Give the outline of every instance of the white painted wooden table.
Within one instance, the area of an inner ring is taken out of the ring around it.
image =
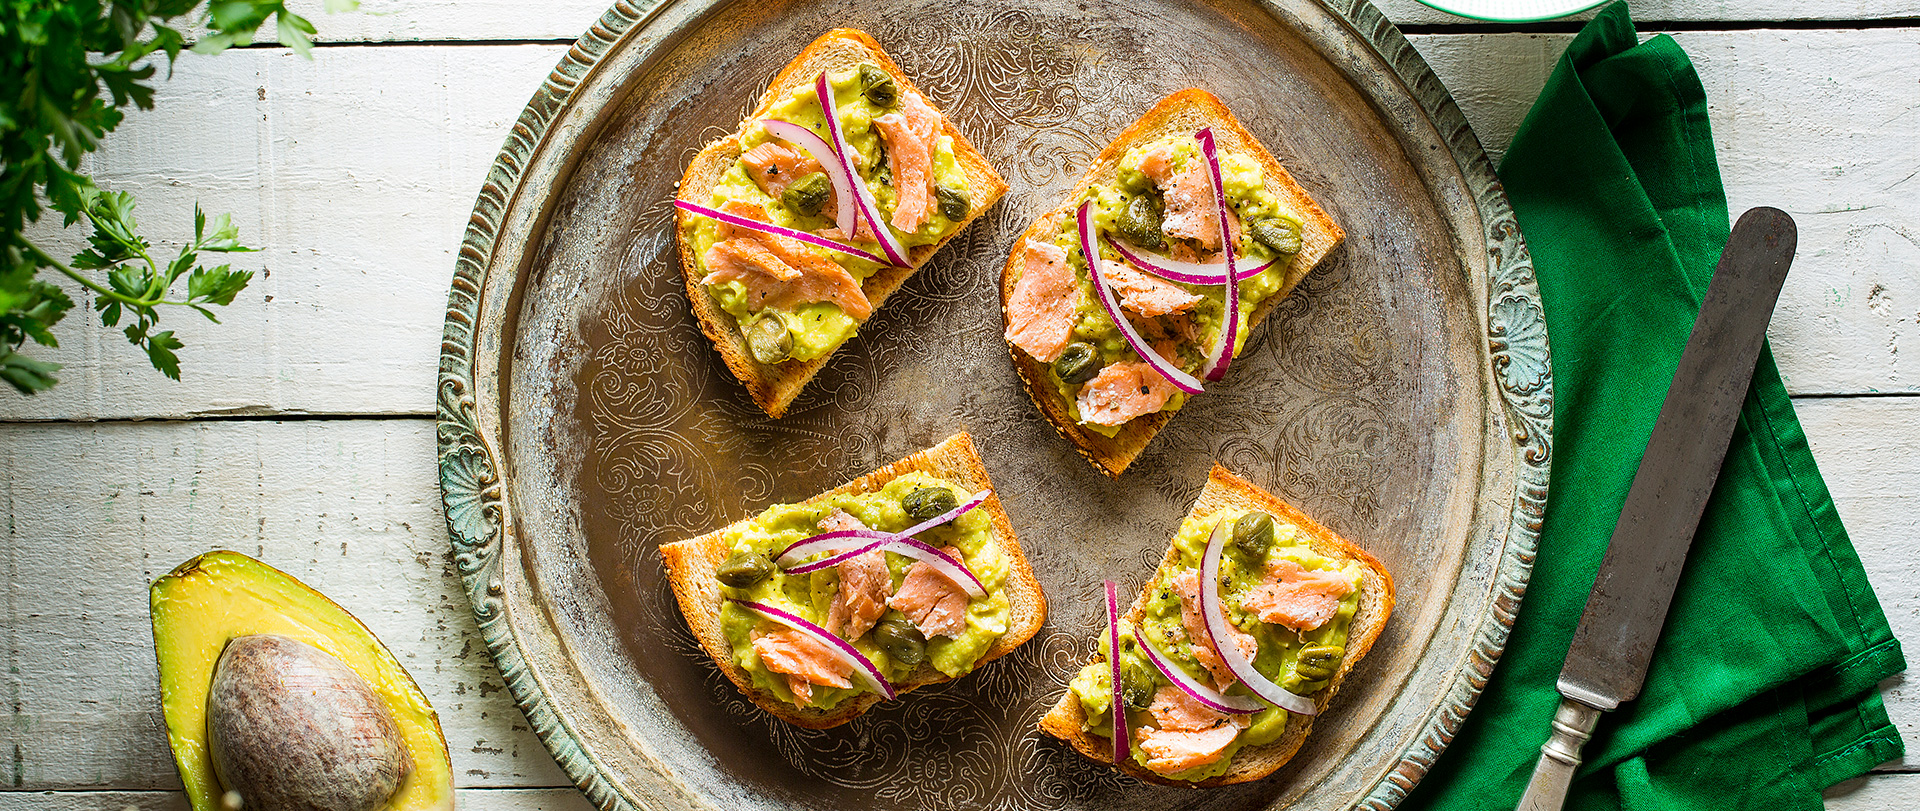
[[[87,296],[62,328],[63,348],[40,356],[68,364],[60,388],[30,400],[0,392],[0,496],[6,509],[0,596],[5,721],[0,726],[0,809],[184,809],[160,719],[145,586],[186,558],[219,545],[253,553],[328,593],[372,627],[412,671],[443,716],[463,809],[586,809],[513,705],[480,641],[451,563],[438,501],[432,415],[440,324],[455,252],[482,176],[526,99],[606,0],[364,0],[360,13],[328,16],[304,0],[325,41],[309,63],[276,46],[183,58],[152,113],[132,116],[90,166],[104,187],[135,191],[151,233],[186,234],[193,203],[234,214],[245,240],[266,250],[239,259],[262,274],[216,327],[181,317],[185,381],[169,384],[116,334],[88,324]],[[1801,223],[1801,252],[1771,326],[1772,343],[1821,467],[1897,634],[1920,656],[1920,378],[1920,0],[1670,0],[1634,3],[1643,31],[1671,31],[1694,59],[1709,91],[1717,149],[1734,212],[1762,203],[1788,209]],[[1573,23],[1492,27],[1448,17],[1405,0],[1383,3],[1433,65],[1497,158],[1574,30]],[[1828,793],[1829,809],[1920,809],[1920,696],[1898,676],[1881,687],[1913,754]],[[71,248],[79,236],[47,231],[40,237]]]

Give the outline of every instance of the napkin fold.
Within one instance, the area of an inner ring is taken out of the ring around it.
[[[1730,227],[1711,137],[1704,90],[1687,56],[1669,36],[1639,42],[1624,1],[1604,9],[1573,41],[1513,141],[1499,171],[1534,259],[1550,335],[1556,401],[1550,495],[1531,583],[1499,666],[1461,731],[1404,807],[1410,809],[1513,809],[1531,774],[1558,701],[1556,680],[1617,517]],[[1566,806],[1570,809],[1816,811],[1823,788],[1903,753],[1875,686],[1906,664],[1821,479],[1770,352],[1764,349],[1715,491],[1706,508],[1641,697],[1603,716]]]

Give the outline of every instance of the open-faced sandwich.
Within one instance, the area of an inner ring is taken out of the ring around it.
[[[1029,394],[1055,428],[1098,468],[1118,477],[1190,395],[1201,393],[1205,381],[1219,380],[1251,331],[1279,300],[1343,239],[1343,232],[1213,95],[1189,88],[1163,99],[1103,150],[1064,204],[1039,218],[1015,244],[1002,275],[1001,292],[1007,342]]]
[[[914,688],[959,677],[1021,645],[1036,633],[1045,619],[1045,600],[968,435],[964,433],[799,504],[781,504],[708,535],[660,547],[672,587],[690,628],[723,672],[754,702],[781,719],[806,728],[828,728],[852,720],[874,704]]]
[[[1216,465],[1154,577],[1123,617],[1112,581],[1107,582],[1107,622],[1099,658],[1081,670],[1062,699],[1041,721],[1041,730],[1068,742],[1085,755],[1152,782],[1206,787],[1257,780],[1272,773],[1299,751],[1313,721],[1380,634],[1395,602],[1391,579],[1379,561],[1285,503]]]
[[[688,167],[677,195],[679,255],[694,313],[729,367],[767,414],[777,419],[828,358],[937,249],[999,200],[1007,187],[981,156],[863,31],[839,28],[818,38],[781,72],[737,131],[705,147]]]

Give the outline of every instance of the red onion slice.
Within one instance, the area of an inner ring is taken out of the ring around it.
[[[1318,715],[1318,708],[1311,699],[1292,693],[1261,674],[1233,642],[1220,591],[1220,562],[1223,549],[1232,533],[1227,521],[1222,520],[1215,525],[1204,554],[1200,574],[1200,601],[1209,636],[1220,657],[1234,675],[1263,700],[1294,713],[1307,716]]]
[[[874,540],[888,540],[898,538],[908,538],[926,530],[949,522],[983,503],[992,494],[992,490],[982,490],[945,513],[912,526],[898,533],[891,533],[867,529],[861,530],[838,530],[810,537],[789,546],[775,556],[775,562],[784,568],[792,566],[808,556],[835,549],[847,549],[850,545],[839,540],[846,538],[858,538]]]
[[[880,547],[898,538],[897,534],[867,529],[834,531],[810,537],[791,545],[775,556],[775,562],[786,572],[800,574],[814,571],[832,566]],[[802,559],[824,552],[835,552],[828,557],[809,564],[798,564]]]
[[[853,156],[838,121],[837,110],[825,71],[816,78],[815,88],[833,143],[851,180],[861,215],[869,222],[882,249],[891,260],[890,264],[900,267],[910,267],[906,250],[893,235],[888,224],[881,219],[877,205],[864,180],[855,168]]]
[[[911,537],[934,527],[948,523],[983,503],[993,493],[983,489],[949,511],[897,533],[890,533],[868,529],[838,530],[814,536],[792,544],[775,556],[775,562],[788,573],[799,574],[826,568],[878,548],[882,548],[928,563],[974,598],[984,598],[987,594],[984,584],[960,561],[937,548]],[[846,550],[811,563],[799,564],[807,556],[835,550]],[[856,546],[853,541],[868,541]]]
[[[676,200],[674,206],[685,211],[717,220],[740,228],[787,237],[805,243],[842,253],[882,265],[890,264],[885,259],[858,248],[807,232],[788,228],[728,213],[689,202]]]
[[[1110,706],[1111,726],[1110,740],[1113,746],[1113,761],[1117,766],[1130,756],[1131,748],[1128,734],[1123,693],[1117,586],[1113,580],[1105,580],[1104,589],[1109,625],[1108,632],[1110,648],[1109,656],[1111,672],[1112,693]]]
[[[1152,645],[1151,641],[1142,633],[1137,637],[1147,657],[1161,674],[1197,702],[1215,711],[1227,714],[1250,714],[1264,709],[1266,705],[1256,699],[1242,696],[1228,696],[1198,681],[1170,661]]]
[[[799,146],[824,168],[835,191],[836,203],[836,226],[845,234],[853,236],[858,222],[849,168],[828,143],[804,126],[778,119],[768,119],[761,122],[762,127],[771,135]]]
[[[855,672],[862,675],[870,687],[889,700],[895,698],[894,689],[878,668],[847,641],[797,616],[765,604],[750,601],[728,598],[736,603],[757,612],[771,620],[795,629],[826,644],[837,659],[852,666]]]
[[[1222,254],[1227,268],[1234,269],[1226,274],[1225,292],[1226,318],[1219,337],[1219,342],[1209,353],[1209,361],[1201,368],[1206,380],[1217,381],[1223,377],[1233,357],[1240,320],[1238,296],[1238,266],[1234,242],[1229,229],[1230,213],[1225,199],[1223,172],[1217,155],[1215,139],[1210,127],[1199,130],[1195,135],[1208,166],[1216,200]]]
[[[1107,243],[1116,249],[1127,263],[1147,273],[1170,281],[1201,285],[1219,285],[1227,283],[1223,264],[1207,264],[1181,261],[1150,254],[1141,249],[1122,240],[1109,239]],[[1235,275],[1237,281],[1245,281],[1272,267],[1278,258],[1256,266],[1240,268]]]
[[[1118,303],[1116,294],[1100,269],[1100,254],[1097,248],[1089,213],[1091,201],[1082,203],[1077,212],[1079,240],[1097,296],[1106,312],[1122,333],[1131,348],[1156,371],[1178,388],[1190,394],[1202,393],[1203,388],[1200,380],[1186,373],[1152,349],[1124,316]]]
[[[881,539],[815,562],[784,569],[788,574],[800,574],[820,570],[877,549],[900,554],[928,564],[958,586],[972,598],[985,598],[987,594],[984,584],[960,561],[937,548],[913,538],[887,536]],[[827,534],[834,535],[849,535],[854,533],[887,535],[871,531],[850,530]]]
[[[864,549],[897,538],[899,534],[869,529],[835,530],[810,537],[790,545],[775,556],[775,562],[781,564],[783,568],[794,565],[806,557],[828,551],[841,551],[858,548]],[[834,558],[844,559],[840,554]]]

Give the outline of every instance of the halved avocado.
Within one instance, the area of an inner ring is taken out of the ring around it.
[[[219,811],[224,790],[216,777],[208,745],[207,703],[216,664],[230,640],[258,633],[290,637],[325,651],[358,674],[387,706],[415,767],[385,808],[391,811],[443,811],[454,807],[451,763],[437,715],[409,674],[363,623],[321,594],[279,570],[237,552],[215,551],[193,558],[151,584],[150,601],[164,715],[180,775],[194,811]]]

